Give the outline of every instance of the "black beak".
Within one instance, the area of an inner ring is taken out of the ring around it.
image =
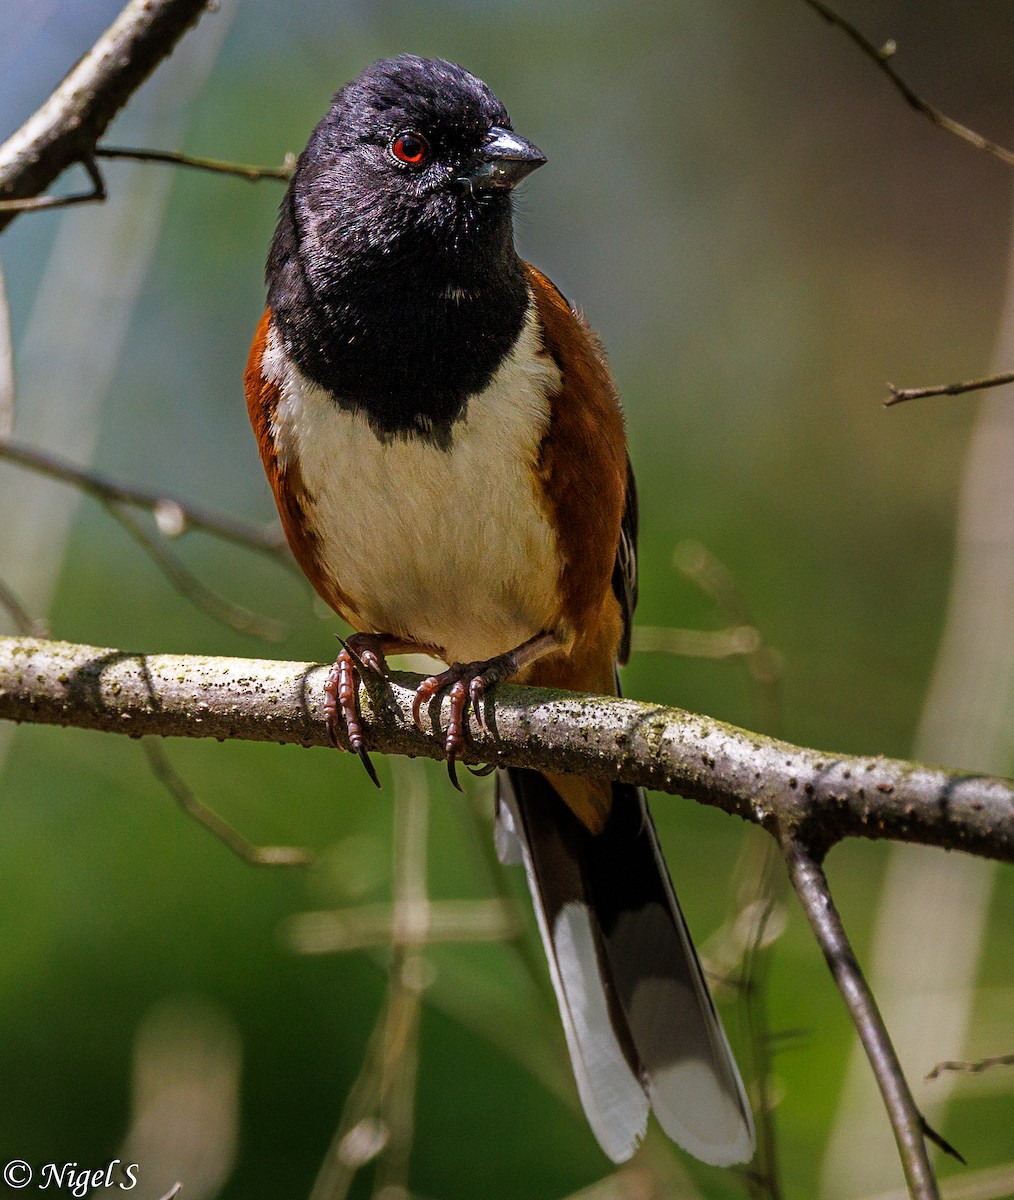
[[[547,158],[535,145],[512,131],[494,125],[489,131],[486,142],[476,155],[465,164],[456,181],[475,190],[502,189],[509,190],[533,171],[546,163]]]

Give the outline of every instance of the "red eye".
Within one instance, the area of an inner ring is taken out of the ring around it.
[[[411,165],[418,165],[426,160],[429,153],[429,147],[425,138],[420,134],[414,131],[405,131],[397,135],[391,143],[390,149],[393,156],[401,162]]]

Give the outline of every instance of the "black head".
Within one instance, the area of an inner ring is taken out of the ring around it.
[[[380,435],[397,435],[448,426],[463,413],[469,395],[483,388],[519,333],[528,301],[524,272],[513,246],[511,191],[517,182],[546,161],[540,151],[513,132],[507,111],[483,82],[451,62],[402,55],[375,63],[339,91],[300,158],[284,202],[268,262],[269,302],[291,354],[303,371],[333,392],[338,402],[365,412]]]

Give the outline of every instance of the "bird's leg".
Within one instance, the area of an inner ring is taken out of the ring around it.
[[[412,710],[415,723],[422,728],[422,708],[447,690],[450,706],[445,735],[445,750],[449,776],[455,787],[462,791],[456,777],[455,762],[464,745],[464,728],[470,703],[479,728],[483,726],[482,702],[488,687],[512,677],[528,664],[558,646],[559,642],[555,634],[544,632],[529,639],[514,649],[484,661],[451,664],[447,670],[424,680],[416,690]]]

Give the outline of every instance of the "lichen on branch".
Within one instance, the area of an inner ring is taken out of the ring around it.
[[[834,843],[849,837],[911,841],[1014,863],[1014,782],[887,758],[826,753],[777,740],[679,709],[632,700],[500,685],[486,701],[486,729],[472,728],[462,761],[517,766],[622,780],[709,804],[802,842],[820,859]],[[72,726],[115,733],[267,741],[326,747],[329,741],[322,713],[326,666],[269,660],[137,653],[32,638],[0,637],[0,719]],[[371,751],[442,759],[441,714],[432,708],[433,724],[420,731],[411,719],[411,705],[418,676],[394,672],[388,688],[360,688],[364,726]]]

